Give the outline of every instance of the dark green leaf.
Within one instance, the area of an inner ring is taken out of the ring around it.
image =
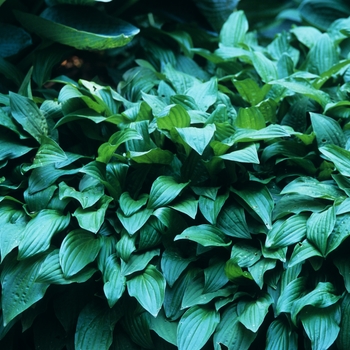
[[[267,331],[266,340],[266,345],[265,350],[298,350],[298,341],[297,334],[293,331],[288,323],[281,319],[277,319],[271,323]]]

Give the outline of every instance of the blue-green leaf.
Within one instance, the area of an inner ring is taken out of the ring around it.
[[[350,177],[350,151],[344,149],[336,145],[330,144],[319,148],[320,152],[326,156],[329,160],[333,162],[336,168],[341,174],[345,176]]]
[[[164,300],[165,292],[166,282],[163,276],[153,265],[149,265],[145,271],[141,274],[134,277],[127,281],[127,286],[129,295],[135,297],[145,310],[146,309],[152,316],[156,317],[160,310]]]
[[[280,319],[275,319],[269,326],[266,337],[266,345],[265,350],[298,350],[298,338],[297,333],[292,330],[289,324],[285,321]]]
[[[244,11],[236,11],[231,14],[222,27],[220,34],[220,42],[223,46],[232,47],[238,47],[240,43],[244,43],[245,36],[248,29],[248,22],[246,17]]]
[[[100,250],[100,241],[95,235],[90,232],[80,229],[69,232],[62,243],[60,248],[59,255],[61,267],[65,277],[70,277],[82,270],[87,265],[95,260]]]
[[[201,306],[193,306],[184,313],[179,322],[177,336],[177,343],[179,350],[185,350],[189,349],[196,350],[200,350],[206,343],[210,337],[214,332],[216,327],[220,321],[220,316],[218,312]]]
[[[150,250],[145,252],[146,253],[138,254],[132,254],[127,262],[126,263],[123,259],[121,262],[121,271],[124,276],[127,276],[132,274],[136,272],[144,270],[152,259],[156,256],[159,256],[160,252],[158,248],[154,250]]]

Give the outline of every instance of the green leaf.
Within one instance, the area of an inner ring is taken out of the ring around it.
[[[262,293],[256,300],[252,300],[247,302],[245,301],[240,301],[238,304],[238,313],[239,315],[238,320],[248,329],[255,333],[260,327],[263,322],[266,315],[270,306],[273,302],[272,297],[266,293]]]
[[[41,112],[34,102],[28,98],[12,92],[9,93],[10,101],[11,113],[15,119],[23,128],[27,132],[40,143],[41,143],[42,136],[46,136],[48,132],[48,127],[46,119]]]
[[[257,185],[255,186],[250,186],[245,189],[239,190],[231,188],[231,191],[240,197],[253,211],[263,222],[267,228],[271,229],[272,225],[271,216],[274,205],[272,197],[268,189],[264,186]]]
[[[233,237],[241,238],[246,239],[251,239],[250,232],[246,220],[244,210],[242,207],[234,203],[230,203],[229,205],[225,205],[218,215],[217,222],[217,227],[227,235]]]
[[[103,163],[108,163],[113,156],[113,155],[120,145],[129,140],[138,139],[142,139],[142,137],[136,130],[128,128],[117,132],[112,135],[109,139],[107,143],[103,143],[98,149],[98,156],[96,160]]]
[[[28,222],[21,238],[19,246],[18,260],[22,260],[47,250],[50,246],[52,237],[56,234],[67,228],[70,222],[70,216],[69,214],[65,216],[59,211],[48,209],[43,209],[33,219]]]
[[[331,118],[325,116],[321,114],[311,112],[310,115],[313,129],[316,135],[317,142],[319,147],[321,147],[329,144],[333,144],[340,147],[344,148],[346,140],[343,132],[338,122]]]
[[[132,235],[136,233],[140,228],[142,228],[147,221],[150,217],[152,215],[153,211],[152,209],[142,209],[135,213],[129,216],[126,216],[119,208],[117,211],[117,215],[124,228],[125,228],[130,235]]]
[[[115,309],[109,309],[104,302],[96,298],[87,304],[80,313],[78,318],[75,335],[74,344],[76,349],[96,349],[109,350],[113,340],[113,334],[114,326],[121,317],[121,312],[119,312]]]
[[[195,258],[184,258],[177,252],[173,250],[166,249],[162,255],[161,260],[161,268],[165,279],[167,283],[171,288],[178,279],[183,271],[188,267],[191,262],[195,260]]]
[[[209,124],[202,128],[191,127],[183,128],[176,128],[176,129],[182,140],[199,154],[202,155],[205,149],[212,139],[216,130],[215,125]]]
[[[218,197],[214,200],[213,200],[204,196],[200,196],[199,201],[199,208],[204,217],[212,224],[216,224],[217,217],[221,209],[225,203],[229,195],[227,192],[226,194],[217,196]]]
[[[210,337],[214,332],[216,327],[220,321],[220,316],[218,312],[201,306],[193,306],[184,313],[179,322],[177,336],[177,343],[179,350],[187,350],[185,349],[200,350],[204,346]]]
[[[263,258],[257,262],[253,265],[249,267],[248,268],[248,272],[249,271],[254,280],[260,288],[261,289],[263,288],[264,284],[264,275],[266,271],[274,269],[276,266],[276,260],[267,258],[267,259]]]
[[[248,22],[246,17],[244,11],[236,11],[231,14],[222,27],[220,34],[220,42],[223,46],[232,47],[238,47],[240,43],[244,43],[245,36],[248,29]]]
[[[197,105],[201,111],[206,112],[210,106],[211,106],[216,102],[217,98],[218,87],[216,78],[212,78],[210,81],[200,84],[194,86],[189,89],[186,93],[186,95],[191,96],[195,101]]]
[[[311,306],[303,309],[300,314],[300,318],[305,331],[311,341],[312,349],[319,350],[324,349],[328,349],[335,341],[339,333],[340,329],[341,313],[339,305],[334,305],[324,308],[316,308]]]
[[[127,286],[129,295],[135,297],[145,310],[146,309],[152,316],[156,317],[160,310],[164,300],[165,292],[166,282],[163,276],[153,265],[149,265],[143,273],[134,277],[127,281]]]
[[[154,330],[160,337],[169,343],[175,345],[176,347],[177,343],[177,322],[171,322],[165,317],[164,312],[162,309],[155,318],[150,318],[150,329]]]
[[[159,176],[153,183],[150,191],[150,195],[148,203],[147,208],[153,209],[161,207],[166,205],[172,202],[181,192],[188,184],[190,182],[182,183],[177,183],[173,177],[169,176]]]
[[[193,197],[187,197],[169,206],[171,208],[175,210],[185,214],[189,216],[193,219],[195,218],[197,214],[198,204],[198,200],[197,200]]]
[[[349,292],[350,288],[350,270],[349,259],[347,255],[337,255],[339,256],[335,256],[333,260],[334,261],[334,265],[338,268],[339,272],[343,277],[346,290]]]
[[[335,207],[333,206],[320,213],[313,213],[308,220],[307,225],[307,239],[315,245],[324,256],[326,254],[328,238],[332,232],[334,228],[336,220]]]
[[[288,267],[291,267],[302,262],[312,257],[322,257],[323,255],[315,246],[306,239],[301,242],[298,242],[295,246],[292,254],[288,263]]]
[[[238,162],[243,163],[249,163],[258,164],[260,163],[258,155],[257,150],[256,144],[251,144],[246,147],[242,149],[238,150],[219,156],[219,158],[226,160]]]
[[[257,105],[258,103],[262,101],[265,96],[266,92],[264,88],[260,88],[256,81],[250,78],[246,78],[248,79],[240,80],[233,80],[233,83],[235,87],[238,91],[242,98],[248,102],[253,106]],[[267,87],[269,87],[268,84]]]
[[[315,198],[319,198],[331,200],[334,200],[344,195],[343,192],[338,189],[338,187],[331,184],[319,182],[319,181],[313,178],[303,176],[305,177],[299,177],[294,180],[284,187],[280,194],[297,193],[301,195],[306,195]],[[337,146],[330,145],[325,147],[335,147]]]
[[[235,121],[235,126],[241,128],[257,130],[260,130],[266,127],[265,118],[257,107],[253,106],[253,107],[244,108],[240,108],[238,114],[238,115]]]
[[[272,61],[267,58],[264,54],[258,51],[252,53],[252,60],[254,67],[261,78],[263,82],[268,83],[274,80],[278,79],[278,74],[276,64]]]
[[[108,302],[109,307],[112,308],[117,302],[121,297],[125,290],[126,286],[126,279],[124,275],[121,271],[121,267],[118,261],[119,260],[115,254],[108,256],[105,264],[105,268],[103,274],[103,280],[104,284],[103,289]]]
[[[290,217],[286,220],[280,221],[275,222],[270,231],[268,232],[265,244],[266,247],[275,249],[287,246],[302,241],[306,236],[306,225],[308,216],[302,214],[298,214]]]
[[[59,255],[61,267],[65,277],[70,277],[82,270],[87,265],[95,260],[100,250],[100,241],[95,235],[90,232],[81,229],[77,229],[68,233],[64,239],[62,243],[60,248]]]
[[[231,241],[229,241],[223,232],[215,226],[207,224],[201,224],[201,225],[189,227],[184,230],[180,235],[175,236],[174,240],[178,240],[185,239],[193,241],[200,244],[205,247],[218,246],[227,246],[231,244]]]
[[[74,198],[79,202],[83,209],[88,208],[92,206],[97,203],[100,198],[104,195],[104,189],[102,185],[98,183],[92,183],[92,185],[80,191],[75,190],[74,188],[69,186],[64,182],[59,182],[59,200],[63,200],[67,198]]]
[[[116,248],[117,252],[121,258],[125,261],[129,261],[131,255],[136,249],[135,243],[136,237],[136,235],[129,235],[126,230],[123,230],[121,234],[121,238],[117,241]]]
[[[4,58],[13,56],[17,54],[24,49],[32,44],[32,39],[29,33],[28,33],[22,28],[3,22],[0,26],[0,33],[3,33],[0,37],[0,47],[1,57],[5,57]]]
[[[139,197],[139,199],[135,200],[132,198],[128,192],[123,192],[125,193],[122,193],[119,199],[119,204],[121,209],[126,216],[129,216],[135,213],[140,209],[146,204],[148,199],[148,195],[144,194]]]
[[[319,282],[314,290],[310,292],[304,296],[295,301],[292,307],[291,314],[292,320],[295,325],[297,316],[302,309],[306,306],[313,306],[317,308],[325,308],[334,304],[341,298],[341,296],[337,296],[333,294],[335,290],[334,286],[329,282]]]
[[[122,275],[127,276],[132,274],[136,272],[144,270],[152,259],[156,256],[160,256],[160,252],[158,248],[154,250],[149,250],[142,254],[132,254],[127,262],[126,263],[123,259],[121,262],[121,269]]]
[[[350,155],[350,151],[344,149],[338,146],[331,144],[327,145],[319,148],[319,151],[324,155],[331,161],[333,162],[336,168],[341,174],[345,176],[350,177],[350,163],[349,159]]]
[[[336,344],[338,348],[339,349],[343,350],[347,349],[350,345],[350,331],[349,333],[350,327],[350,295],[347,293],[345,293],[344,297],[341,303],[341,316],[342,314],[340,325],[340,329],[339,334],[336,340]]]
[[[189,127],[191,119],[187,111],[180,105],[176,104],[177,105],[169,105],[163,108],[161,112],[157,113],[156,121],[157,121],[158,128],[171,131],[170,130],[175,127],[183,128],[185,127]]]
[[[292,330],[289,324],[283,320],[279,319],[275,319],[269,326],[266,337],[266,345],[265,350],[298,350],[298,338],[297,333]]]
[[[73,214],[73,216],[77,218],[79,225],[81,228],[94,233],[97,233],[101,227],[104,221],[106,212],[108,208],[109,204],[114,198],[104,195],[98,201],[96,204],[97,209],[91,207],[83,209],[84,208],[77,208]]]
[[[350,222],[350,215],[348,214],[340,214],[342,215],[337,215],[335,226],[333,231],[330,235],[328,239],[327,252],[326,256],[327,255],[338,247],[350,234],[349,224]]]
[[[3,266],[1,275],[2,293],[1,304],[2,302],[3,320],[4,326],[5,326],[18,315],[30,307],[38,301],[42,299],[49,285],[46,283],[36,283],[35,281],[36,275],[41,263],[42,259],[31,258],[24,261],[16,262],[15,259],[10,260],[6,260],[6,262]]]
[[[74,7],[67,5],[57,5],[59,6],[49,7],[42,12],[40,17],[32,14],[16,11],[15,14],[17,18],[25,28],[29,28],[38,35],[56,42],[74,47],[78,49],[87,50],[87,49],[102,50],[123,46],[130,42],[139,31],[135,26],[123,21],[106,15],[100,12],[96,12],[94,8],[89,6],[83,6]]]
[[[278,315],[283,312],[286,313],[290,313],[292,309],[295,302],[301,297],[305,290],[306,285],[306,281],[305,277],[296,278],[286,285],[282,291],[277,301],[276,310]]]
[[[313,47],[322,34],[318,29],[311,26],[298,26],[291,29],[291,33],[293,33],[297,38],[299,42],[300,42],[310,49],[311,48]]]
[[[159,149],[160,148],[156,148],[148,151],[142,152],[130,151],[126,154],[129,158],[137,163],[144,164],[162,164],[167,165],[171,163],[173,159],[173,153],[167,150]]]
[[[225,271],[226,275],[230,281],[237,282],[241,281],[243,277],[244,278],[249,280],[253,280],[253,278],[249,272],[242,269],[235,260],[236,259],[229,259],[226,263],[225,267]]]
[[[222,315],[219,323],[214,334],[213,340],[214,344],[215,350],[221,350],[221,346],[218,344],[222,344],[230,350],[240,349],[241,350],[248,350],[251,344],[255,339],[257,334],[248,329],[239,322],[237,311],[237,304],[232,304],[227,308],[226,308]]]

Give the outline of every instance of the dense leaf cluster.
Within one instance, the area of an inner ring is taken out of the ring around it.
[[[83,13],[86,19],[95,7],[80,7],[94,1],[58,1],[47,1],[40,17],[35,10],[15,9],[17,20],[36,34],[31,36],[21,28],[14,29],[21,38],[0,61],[0,73],[5,77],[0,96],[0,232],[1,304],[0,345],[5,349],[231,349],[348,349],[350,345],[350,258],[348,254],[350,230],[350,101],[350,20],[347,5],[339,1],[302,1],[298,9],[283,3],[283,15],[267,24],[268,14],[251,31],[247,17],[254,18],[254,11],[237,10],[214,18],[204,11],[211,2],[220,8],[221,1],[193,1],[202,17],[197,26],[172,22],[155,13],[146,20],[140,8],[135,7],[140,17],[129,17],[132,24],[109,18],[105,28],[100,28],[97,14],[96,27],[86,31],[75,16]],[[120,58],[118,67],[108,67],[112,84],[105,84],[100,78],[75,80],[65,75],[51,76],[55,65],[76,49],[107,49],[107,56]],[[34,50],[26,59],[17,57],[26,47]],[[206,24],[219,33],[208,32]],[[41,41],[34,49],[32,39]],[[23,73],[28,64],[34,66]]]

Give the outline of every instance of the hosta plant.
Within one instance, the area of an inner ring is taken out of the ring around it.
[[[326,30],[303,23],[279,34],[266,45],[261,45],[256,31],[250,31],[245,13],[240,10],[232,13],[207,47],[195,47],[189,33],[173,32],[150,26],[147,31],[174,39],[171,43],[146,47],[134,66],[126,71],[118,85],[111,87],[100,82],[59,76],[50,78],[51,89],[43,89],[30,70],[18,89],[0,95],[0,221],[1,303],[0,344],[3,349],[231,349],[348,349],[350,345],[350,259],[348,254],[350,229],[349,48],[350,18],[338,18]]]

